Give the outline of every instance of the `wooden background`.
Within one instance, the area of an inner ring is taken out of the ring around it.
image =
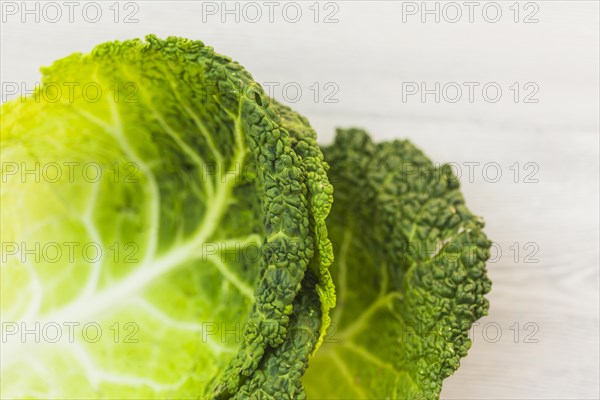
[[[379,139],[410,138],[436,161],[457,163],[469,207],[487,220],[487,233],[499,249],[488,269],[493,282],[490,314],[473,331],[474,345],[458,372],[445,382],[443,399],[599,399],[599,209],[599,9],[597,1],[542,1],[518,4],[520,21],[515,24],[513,2],[499,2],[503,13],[499,23],[486,22],[481,12],[484,2],[475,10],[473,24],[465,14],[458,23],[435,22],[431,15],[424,24],[419,15],[403,17],[403,2],[341,1],[329,6],[318,4],[321,20],[334,10],[337,23],[314,23],[314,3],[299,2],[303,15],[299,23],[288,23],[276,11],[274,23],[269,23],[265,14],[259,23],[235,22],[231,16],[222,24],[220,14],[203,19],[201,2],[151,1],[136,2],[138,23],[113,23],[109,7],[113,2],[101,2],[105,16],[96,24],[87,23],[78,16],[74,23],[22,22],[10,17],[1,25],[1,82],[36,82],[38,67],[75,51],[87,51],[99,42],[142,36],[149,33],[184,36],[205,41],[222,53],[235,57],[261,82],[278,82],[273,96],[285,102],[281,87],[286,84],[302,88],[302,97],[291,105],[309,117],[324,144],[332,140],[335,126],[359,126],[367,129]],[[456,103],[413,96],[403,101],[402,88],[406,82],[426,83],[427,87],[452,82],[498,83],[504,92],[496,104],[485,100],[477,89],[472,103],[464,86],[463,98]],[[514,102],[511,84],[518,82],[522,96],[532,91],[523,87],[528,82],[538,85],[537,103]],[[525,16],[536,10],[537,23],[522,23]],[[468,162],[478,163],[469,177]],[[291,87],[286,98],[296,101]],[[497,167],[503,175],[495,183]],[[321,91],[315,102],[316,86]]]

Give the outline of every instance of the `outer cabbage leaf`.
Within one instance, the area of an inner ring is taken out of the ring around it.
[[[214,393],[215,398],[228,398],[234,395],[238,398],[245,399],[252,393],[252,398],[295,399],[305,397],[301,379],[309,359],[317,350],[322,342],[330,323],[329,312],[335,305],[335,291],[332,279],[328,269],[333,260],[333,251],[325,221],[331,209],[333,189],[327,178],[328,165],[324,162],[322,153],[316,143],[316,134],[306,119],[293,111],[288,107],[271,100],[280,117],[281,124],[289,131],[292,150],[303,160],[301,167],[306,176],[307,196],[309,207],[309,230],[313,236],[315,247],[315,255],[310,261],[309,268],[312,273],[306,288],[302,280],[301,298],[296,300],[292,317],[291,332],[282,341],[264,348],[258,346],[261,342],[245,342],[237,357],[230,363]],[[307,328],[312,327],[317,331],[309,333]],[[316,303],[320,306],[318,312],[314,308]]]
[[[284,343],[266,354],[260,362],[258,368],[250,378],[246,380],[240,389],[235,395],[235,400],[244,400],[251,399],[255,400],[306,399],[306,395],[301,379],[307,368],[311,354],[316,348],[322,321],[322,309],[317,289],[317,280],[309,270],[303,284],[303,288],[294,301],[294,312],[291,319],[289,330]]]
[[[315,242],[318,248],[317,254],[309,266],[310,270],[302,283],[302,289],[296,299],[288,334],[282,345],[267,353],[260,362],[258,368],[250,378],[245,380],[242,387],[235,395],[235,399],[268,399],[277,400],[286,398],[305,399],[306,395],[301,380],[310,358],[319,348],[330,321],[329,312],[335,305],[335,292],[331,276],[328,269],[332,261],[333,252],[331,243],[328,238],[325,217],[330,213],[331,199],[331,186],[325,176],[327,165],[323,162],[321,153],[315,146],[316,137],[307,120],[283,105],[277,104],[284,124],[291,133],[293,150],[303,158],[308,178],[309,200],[312,206],[311,230],[315,235]]]
[[[492,287],[486,275],[485,262],[489,256],[490,242],[482,231],[483,222],[466,208],[456,178],[448,166],[437,167],[409,142],[401,141],[374,144],[363,130],[340,130],[333,145],[324,149],[325,159],[331,166],[330,179],[335,188],[335,200],[331,214],[327,221],[335,252],[335,261],[331,269],[337,291],[337,308],[333,310],[331,330],[325,343],[312,359],[303,380],[308,398],[331,399],[430,399],[439,397],[443,380],[454,372],[470,346],[468,332],[473,322],[486,314],[489,302],[483,297]]]
[[[161,40],[151,35],[147,39],[101,44],[88,55],[74,54],[43,70],[43,86],[34,95],[2,105],[1,155],[3,160],[1,206],[3,249],[1,306],[4,341],[1,354],[2,398],[210,398],[221,374],[232,394],[257,367],[265,353],[270,354],[286,339],[290,316],[294,327],[300,314],[314,306],[313,292],[333,298],[325,270],[332,257],[323,223],[331,203],[331,188],[325,175],[325,164],[310,129],[297,138],[297,128],[285,126],[287,120],[242,67],[199,42],[176,38]],[[33,335],[22,337],[23,329],[58,327],[61,339],[54,343],[44,336],[38,344]],[[320,265],[307,283],[307,292],[297,299],[308,265]],[[39,252],[51,243],[70,255],[58,258]],[[80,250],[90,244],[103,255],[94,258]],[[44,176],[47,167],[58,165],[61,176]],[[87,324],[101,329],[101,335],[80,329]],[[38,179],[24,171],[38,168]],[[319,314],[316,336],[323,327]]]

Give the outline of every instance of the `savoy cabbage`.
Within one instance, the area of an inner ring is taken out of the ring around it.
[[[145,39],[101,44],[89,54],[73,54],[44,69],[42,85],[33,95],[2,104],[0,217],[2,221],[1,311],[2,315],[1,398],[216,398],[220,399],[385,398],[429,399],[439,397],[443,379],[454,372],[470,346],[468,332],[473,322],[487,313],[490,284],[484,269],[490,246],[480,219],[469,212],[450,169],[435,165],[406,140],[374,144],[363,130],[340,130],[334,143],[321,149],[306,118],[269,98],[243,67],[198,41],[149,36]],[[51,165],[63,168],[51,179],[31,175],[32,169]],[[96,167],[95,180],[72,171],[89,164]],[[77,250],[95,244],[96,258]],[[93,83],[96,96],[77,89]],[[61,87],[76,88],[67,95],[55,92]],[[56,257],[61,248],[68,256]]]

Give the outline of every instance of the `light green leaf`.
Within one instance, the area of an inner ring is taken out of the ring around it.
[[[248,377],[255,371],[262,356],[283,343],[295,299],[309,264],[324,251],[325,232],[321,227],[331,204],[331,191],[312,129],[303,137],[291,137],[276,107],[243,68],[199,42],[176,38],[162,40],[150,35],[145,42],[138,40],[101,44],[88,55],[74,54],[43,70],[43,86],[35,95],[2,105],[2,188],[0,193],[2,228],[3,260],[1,272],[3,342],[1,356],[2,398],[208,398],[226,369],[229,362],[241,362]],[[321,190],[313,190],[307,175],[321,174]],[[292,149],[292,144],[308,150],[307,162]],[[51,342],[47,335],[57,326],[60,340]],[[102,253],[96,258],[81,251],[87,246]],[[59,259],[43,252],[57,248],[64,254]],[[47,171],[58,166],[61,175],[51,180]],[[38,328],[42,341],[22,332]],[[233,380],[228,385],[235,392],[241,383]],[[38,179],[25,171],[38,168]]]

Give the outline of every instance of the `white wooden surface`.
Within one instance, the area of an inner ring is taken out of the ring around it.
[[[599,170],[599,9],[597,1],[537,1],[539,24],[513,23],[509,2],[500,2],[504,17],[496,24],[487,23],[475,12],[475,22],[442,23],[421,23],[418,16],[402,23],[402,2],[338,2],[337,24],[314,23],[310,3],[300,3],[304,14],[299,24],[286,23],[278,13],[274,23],[223,22],[216,16],[203,23],[201,2],[138,1],[137,24],[112,23],[111,2],[100,2],[105,16],[95,25],[76,18],[75,23],[20,22],[19,17],[8,17],[1,27],[1,82],[36,82],[38,67],[75,51],[86,51],[103,41],[136,37],[151,33],[200,39],[240,61],[260,82],[299,83],[304,96],[293,106],[310,118],[324,144],[332,140],[335,126],[361,126],[371,131],[378,139],[410,138],[436,160],[461,164],[463,186],[469,206],[487,220],[487,232],[502,250],[502,256],[488,267],[493,283],[490,314],[473,330],[474,345],[458,372],[446,381],[443,399],[599,399]],[[453,82],[498,82],[503,90],[502,100],[492,105],[479,96],[471,103],[465,100],[455,103],[412,100],[403,103],[401,94],[402,82],[448,83]],[[538,104],[513,103],[509,86],[514,82],[535,82],[539,87]],[[479,165],[471,183],[464,162],[499,163],[503,176],[497,183],[486,182]],[[336,104],[314,101],[310,86],[316,81],[320,86],[333,81],[339,88]],[[524,183],[524,163],[538,164],[537,183]],[[522,247],[531,242],[539,247],[534,263],[524,263],[524,256],[533,249]],[[540,328],[532,338],[538,343],[525,343],[525,335],[534,329],[527,322]],[[521,164],[519,183],[514,183],[514,171],[508,168],[516,162]],[[521,249],[517,262],[510,247],[516,241]],[[515,344],[515,322],[519,325],[519,338]],[[493,344],[498,326],[503,335]],[[275,97],[282,99],[281,91],[275,91]]]

